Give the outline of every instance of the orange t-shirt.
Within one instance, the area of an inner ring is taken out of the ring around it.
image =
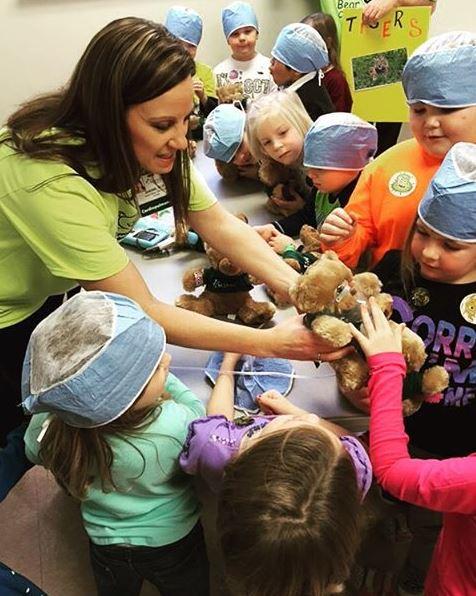
[[[431,179],[443,160],[427,154],[415,140],[411,139],[392,147],[365,168],[345,209],[356,221],[355,233],[349,239],[327,248],[333,249],[348,267],[355,267],[364,251],[371,250],[371,265],[376,264],[390,249],[401,249],[416,215],[417,207],[425,192]]]

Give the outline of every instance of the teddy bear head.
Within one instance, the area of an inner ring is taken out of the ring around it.
[[[243,86],[242,82],[236,82],[224,85],[217,88],[217,94],[219,103],[232,103],[236,101],[242,102],[245,98]]]
[[[350,269],[340,261],[336,254],[332,251],[325,251],[306,271],[290,289],[290,295],[293,302],[301,312],[312,313],[318,313],[327,308],[337,300],[345,287],[348,287],[352,279],[352,273]]]

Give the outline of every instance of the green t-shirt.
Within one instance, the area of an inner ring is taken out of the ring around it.
[[[129,260],[125,251],[116,240],[117,232],[122,236],[130,230],[138,215],[136,206],[112,194],[101,192],[63,163],[33,159],[18,153],[2,142],[0,151],[0,328],[10,326],[24,320],[39,308],[49,296],[61,294],[77,285],[77,280],[100,280],[116,274],[125,268]],[[192,165],[190,210],[204,210],[217,200]]]
[[[315,197],[315,201],[314,205],[315,207],[316,227],[318,230],[326,218],[336,207],[340,207],[339,201],[335,200],[331,201],[329,193],[324,193],[317,190]]]
[[[199,503],[194,491],[192,477],[182,472],[179,466],[179,456],[186,439],[190,421],[205,415],[205,409],[198,397],[173,375],[169,374],[165,388],[172,398],[163,403],[157,417],[136,435],[127,436],[127,441],[116,436],[108,438],[114,454],[112,476],[120,490],[105,493],[101,489],[101,485],[96,477],[80,507],[86,531],[95,544],[126,544],[157,547],[178,541],[189,533],[199,518]],[[34,463],[40,463],[38,454],[41,445],[37,440],[48,414],[33,415],[25,435],[26,456]]]
[[[216,86],[216,82],[211,67],[205,64],[200,62],[195,62],[196,70],[196,76],[200,79],[204,86],[204,90],[207,97],[217,98]]]

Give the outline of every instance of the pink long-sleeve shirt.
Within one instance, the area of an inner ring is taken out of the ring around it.
[[[408,437],[405,432],[402,415],[402,387],[405,368],[403,357],[396,353],[382,353],[369,358],[371,376],[369,384],[370,408],[370,455],[376,477],[385,490],[404,501],[443,513],[443,527],[439,537],[425,586],[425,593],[429,596],[476,596],[476,454],[466,457],[443,460],[429,460],[411,459],[407,449]]]

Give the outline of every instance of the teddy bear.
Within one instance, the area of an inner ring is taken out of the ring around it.
[[[246,106],[246,97],[244,93],[243,84],[240,82],[236,82],[232,83],[229,83],[216,88],[219,103],[231,103],[238,102],[242,103],[244,109]]]
[[[182,281],[184,289],[188,292],[192,292],[196,289],[204,286],[205,288],[198,297],[192,294],[182,294],[175,302],[176,306],[190,310],[211,317],[219,315],[234,315],[245,325],[258,326],[272,319],[276,311],[275,307],[270,302],[258,301],[254,300],[250,294],[253,284],[249,275],[243,272],[226,257],[222,255],[209,245],[205,245],[205,250],[211,266],[207,268],[201,267],[194,267],[185,272]]]
[[[291,201],[297,198],[301,198],[304,204],[304,197],[309,189],[307,188],[300,170],[279,163],[273,160],[265,160],[260,163],[258,171],[258,177],[263,184],[269,189],[269,197],[265,205],[266,209],[271,213],[275,215],[287,216],[293,214],[301,208],[300,206],[290,205],[289,207],[277,205],[270,197],[272,196],[284,201]]]
[[[393,301],[391,295],[381,292],[381,282],[375,274],[366,272],[353,275],[351,270],[339,260],[338,256],[332,251],[325,251],[290,288],[290,295],[298,310],[305,313],[305,324],[320,338],[326,341],[330,348],[338,349],[350,344],[353,339],[348,322],[360,327],[360,305],[373,296],[388,318],[391,314]],[[335,371],[338,385],[344,395],[366,387],[369,375],[367,364],[361,352],[357,350],[352,353],[336,361],[330,363]],[[431,366],[419,375],[418,388],[403,399],[403,413],[409,415],[415,412],[426,398],[441,392],[448,386],[448,374],[442,366]],[[415,388],[415,373],[419,372],[426,359],[424,341],[415,333],[405,326],[401,343],[409,375]]]

